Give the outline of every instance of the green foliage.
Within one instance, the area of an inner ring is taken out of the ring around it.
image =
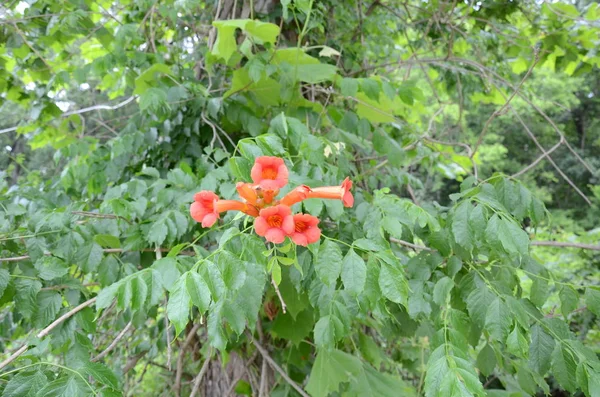
[[[49,1],[5,4],[0,29],[0,144],[9,156],[0,156],[0,340],[5,359],[17,352],[0,370],[1,396],[190,395],[196,374],[204,370],[203,394],[216,395],[228,389],[242,395],[258,395],[262,382],[269,396],[296,395],[291,382],[313,396],[496,396],[570,392],[594,397],[600,389],[598,323],[600,304],[597,255],[537,246],[534,241],[580,238],[583,243],[597,244],[600,195],[594,173],[600,151],[598,128],[598,21],[600,9],[596,4],[470,2],[372,2],[311,1],[251,2],[65,2]],[[291,185],[334,186],[350,175],[355,205],[350,210],[337,201],[307,200],[293,209],[319,217],[322,239],[306,248],[291,244],[269,245],[252,233],[252,217],[224,212],[210,230],[192,221],[188,211],[195,192],[212,189],[223,200],[236,198],[236,182],[249,180],[255,158],[266,155],[285,159]],[[561,142],[551,158],[560,172],[545,158],[526,169],[541,153],[532,151],[531,133],[546,150]],[[264,347],[279,369],[262,374],[269,363],[255,343]],[[585,207],[581,194],[591,197],[592,207]],[[241,376],[234,385],[224,371]]]

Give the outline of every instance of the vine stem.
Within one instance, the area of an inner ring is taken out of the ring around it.
[[[38,333],[36,337],[40,339],[46,336],[55,328],[60,324],[80,311],[96,302],[97,297],[95,297],[77,306],[68,312],[64,314],[45,328]],[[0,364],[0,370],[4,368],[17,358],[28,350],[29,346],[26,344],[21,347],[14,353],[6,359]]]

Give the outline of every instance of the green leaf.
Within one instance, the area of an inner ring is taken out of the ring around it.
[[[498,237],[503,247],[507,253],[517,253],[521,255],[526,255],[529,248],[529,238],[526,232],[522,229],[514,222],[501,218],[498,224]],[[490,221],[491,222],[498,215],[494,215]]]
[[[451,278],[447,277],[443,277],[437,282],[434,288],[433,293],[433,301],[440,306],[444,304],[454,286],[454,282]]]
[[[52,256],[44,256],[36,261],[34,265],[39,272],[39,277],[44,280],[52,280],[63,276],[68,273],[69,269],[68,265],[65,261],[60,258]]]
[[[552,374],[558,381],[561,386],[566,390],[572,393],[576,391],[577,387],[576,378],[576,374],[577,364],[570,350],[567,349],[560,344],[557,344],[552,355]]]
[[[96,302],[96,306],[97,310],[100,310],[109,307],[112,303],[116,296],[121,283],[115,283],[101,290],[98,294]]]
[[[108,367],[101,363],[89,362],[82,368],[82,372],[88,375],[93,377],[96,381],[113,389],[119,390],[119,382],[116,376]]]
[[[534,325],[531,329],[531,344],[529,350],[529,364],[532,369],[542,375],[546,374],[550,368],[551,358],[554,349],[555,343],[554,339],[542,329],[541,325]]]
[[[343,328],[341,323],[339,319],[335,316],[331,315],[326,315],[328,316],[321,317],[315,325],[314,332],[315,344],[320,348],[330,348],[334,347],[336,340],[342,335],[336,335],[336,330]]]
[[[63,376],[47,384],[43,388],[38,391],[37,396],[41,397],[43,396],[62,397],[85,396],[90,392],[90,390],[80,377],[76,375],[70,376]]]
[[[305,390],[313,397],[326,397],[332,392],[338,391],[340,384],[349,381],[354,378],[358,377],[362,369],[361,362],[355,357],[339,350],[333,350],[319,349]]]
[[[5,290],[9,283],[10,279],[10,274],[7,269],[0,268],[0,296],[1,298]]]
[[[451,225],[452,233],[457,244],[468,251],[473,250],[473,234],[470,228],[469,217],[470,213],[472,210],[472,204],[467,200],[458,205],[454,212]]]
[[[539,307],[543,306],[547,299],[550,293],[550,290],[548,286],[548,281],[540,277],[532,276],[533,280],[530,291],[530,299],[533,304]]]
[[[236,26],[236,24],[227,24],[232,21],[213,21],[213,26],[215,26],[217,30],[217,37],[212,50],[212,54],[218,58],[222,58],[227,63],[237,48],[237,44],[234,35],[236,28],[244,26]]]
[[[336,243],[326,239],[323,244],[319,247],[314,263],[315,270],[321,281],[326,285],[331,285],[335,283],[340,274],[342,267],[342,256],[340,247]]]
[[[493,348],[487,343],[482,350],[478,354],[476,362],[477,364],[477,368],[481,371],[484,376],[490,376],[493,372],[497,362],[495,354]]]
[[[152,268],[156,270],[160,275],[160,281],[167,291],[170,291],[175,283],[179,278],[181,274],[177,266],[177,262],[175,258],[168,258],[162,258],[158,260],[153,263]]]
[[[488,307],[485,320],[485,327],[495,339],[502,342],[505,341],[512,323],[511,313],[506,305],[499,296],[495,298]]]
[[[350,78],[343,78],[341,81],[340,86],[340,90],[342,94],[342,95],[350,97],[355,97],[357,93],[358,89],[358,82],[356,79]]]
[[[209,288],[207,284],[201,276],[197,273],[193,271],[187,272],[186,283],[186,287],[192,303],[198,308],[202,315],[209,307],[211,301],[211,297]]]
[[[18,312],[27,319],[30,319],[36,310],[37,302],[37,295],[43,285],[37,280],[18,278],[14,283],[16,290],[15,301]]]
[[[3,391],[2,396],[11,397],[27,397],[34,396],[36,392],[48,383],[47,376],[40,370],[33,372],[20,372],[10,379]]]
[[[53,291],[40,291],[37,295],[36,322],[36,327],[40,328],[44,327],[54,320],[62,305],[62,298],[59,292]]]
[[[189,320],[191,301],[190,295],[186,287],[186,281],[187,277],[182,276],[175,283],[170,293],[167,305],[167,312],[169,319],[175,326],[176,330],[176,334],[180,334],[186,326]]]
[[[95,271],[102,260],[103,256],[103,251],[101,246],[96,243],[91,243],[91,242],[84,245],[77,251],[76,256],[76,260],[78,265],[83,271],[87,273]]]
[[[296,319],[293,318],[290,312],[283,314],[279,314],[273,323],[271,331],[280,338],[288,340],[298,346],[304,339],[308,337],[313,329],[314,320],[313,319],[313,314],[311,310],[304,310],[296,315]]]
[[[600,317],[600,291],[593,288],[589,287],[586,288],[584,297],[586,305],[591,312]]]
[[[365,286],[367,271],[366,265],[363,259],[351,248],[348,251],[343,261],[342,266],[341,276],[345,289],[349,291],[352,295],[357,295],[363,291]]]
[[[406,306],[409,293],[408,285],[402,269],[397,266],[393,266],[385,262],[381,261],[381,269],[379,275],[379,286],[384,296],[391,301]]]
[[[143,309],[147,298],[148,292],[148,287],[145,282],[145,280],[141,277],[135,277],[131,279],[131,287],[132,293],[131,308],[134,310]]]
[[[489,289],[485,288],[476,288],[471,292],[467,298],[467,308],[470,315],[474,323],[480,327],[484,327],[486,322],[487,314],[488,309],[495,298],[494,294],[489,290]]]
[[[279,26],[271,23],[267,23],[256,20],[251,20],[245,25],[244,30],[252,36],[258,44],[267,43],[275,43],[276,39],[280,32]]]
[[[147,240],[150,244],[157,245],[161,245],[165,240],[167,236],[169,231],[164,219],[160,219],[152,224],[150,228],[147,236]]]
[[[579,296],[578,292],[571,287],[564,284],[560,289],[559,296],[561,303],[561,312],[565,318],[578,307],[579,301]]]
[[[120,242],[119,238],[112,235],[103,234],[99,234],[94,236],[94,241],[103,247],[114,248],[120,248]]]

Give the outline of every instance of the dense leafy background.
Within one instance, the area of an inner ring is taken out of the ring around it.
[[[461,1],[221,0],[214,2],[180,0],[8,1],[0,7],[0,343],[4,353],[0,379],[1,396],[230,395],[459,396],[600,395],[600,280],[598,276],[600,197],[597,170],[600,166],[600,7],[595,2]],[[355,183],[355,207],[345,210],[340,202],[312,200],[296,206],[320,218],[324,237],[307,249],[284,244],[273,250],[252,232],[250,218],[228,213],[212,229],[202,229],[187,214],[194,192],[211,189],[224,198],[235,198],[235,182],[247,180],[255,156],[282,156],[290,169],[290,184],[336,185],[348,174]],[[274,273],[287,308],[285,314],[272,282]]]

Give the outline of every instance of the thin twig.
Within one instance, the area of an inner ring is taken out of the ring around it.
[[[523,78],[519,83],[509,98],[505,102],[503,106],[498,110],[492,113],[484,125],[483,129],[472,152],[471,157],[474,156],[483,140],[489,126],[494,119],[498,116],[504,113],[513,99],[518,93],[524,83],[529,76],[536,65],[539,59],[537,50],[534,54],[534,59],[532,64]]]
[[[113,106],[107,105],[96,105],[89,107],[81,109],[63,113],[62,112],[61,117],[65,117],[70,115],[86,113],[91,111],[98,110],[115,110],[126,105],[138,97],[136,96],[131,96],[131,97]],[[0,134],[1,134],[18,130],[18,126],[14,126],[6,129],[0,130]]]
[[[149,248],[145,248],[136,250],[128,250],[120,248],[111,248],[107,249],[103,249],[103,253],[116,253],[139,252],[156,252],[156,249]],[[0,258],[0,262],[13,262],[25,260],[30,259],[30,255],[25,255],[21,256],[4,258]],[[180,255],[192,256],[197,255],[192,251],[182,251],[177,254]],[[172,250],[169,248],[160,248],[160,252],[169,252]],[[53,254],[49,252],[45,252],[44,255],[49,256]]]
[[[125,327],[116,337],[109,345],[106,349],[96,356],[89,361],[94,362],[101,360],[104,357],[111,351],[115,348],[118,343],[125,335],[128,332],[132,325],[132,323],[130,320]]]
[[[251,340],[263,357],[263,359],[267,361],[272,368],[280,374],[285,381],[289,384],[303,397],[310,397],[299,385],[295,383],[279,365],[271,358],[266,349],[262,346],[250,335]]]
[[[286,312],[286,309],[287,307],[285,302],[277,285],[274,279],[272,277],[271,282],[272,284],[280,301],[282,307],[282,311],[285,315]]]
[[[36,336],[39,340],[40,339],[46,336],[55,328],[60,324],[80,311],[96,302],[97,297],[95,297],[77,306],[68,312],[64,314],[57,319],[48,326],[39,332]],[[8,365],[18,357],[29,349],[29,345],[24,345],[15,352],[1,363],[0,364],[0,370]]]
[[[580,249],[600,251],[600,245],[587,244],[583,243],[571,243],[567,242],[549,241],[531,241],[531,245],[536,246],[549,246],[553,247],[572,248],[576,248]]]
[[[181,394],[181,382],[183,371],[184,360],[187,348],[193,339],[197,332],[200,327],[200,323],[196,323],[192,328],[186,337],[180,349],[177,361],[176,372],[176,376],[174,388],[175,388],[175,394],[179,397]]]
[[[533,162],[518,172],[514,174],[510,177],[515,178],[516,178],[532,169],[533,168],[540,162],[549,155],[560,147],[563,143],[564,142],[562,138],[561,138],[557,144],[547,151],[546,151]]]
[[[190,397],[195,397],[200,387],[203,377],[207,371],[211,359],[212,353],[212,347],[211,347],[200,371],[194,380],[194,382]]]
[[[417,250],[421,250],[433,252],[436,252],[437,250],[428,247],[415,244],[402,240],[391,237],[390,240],[392,242],[398,244]]]

